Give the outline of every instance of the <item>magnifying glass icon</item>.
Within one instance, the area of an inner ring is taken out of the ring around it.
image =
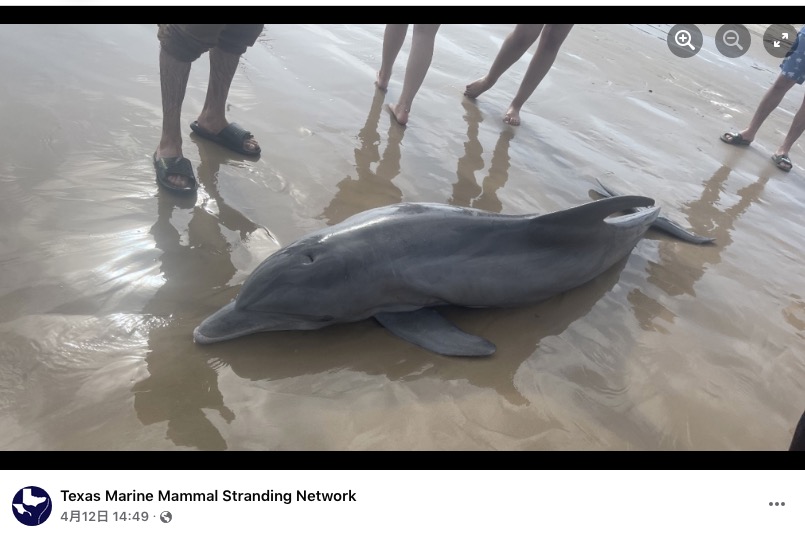
[[[740,37],[736,30],[728,30],[723,34],[722,39],[723,43],[727,46],[733,46],[737,48],[741,51],[744,51],[744,48],[739,44]]]
[[[685,30],[680,30],[675,33],[674,40],[677,46],[681,47],[685,47],[689,48],[695,52],[695,47],[691,44],[692,37],[689,31]]]

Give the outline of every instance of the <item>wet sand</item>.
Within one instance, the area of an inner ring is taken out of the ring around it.
[[[720,56],[711,42],[716,27],[703,25],[706,49],[692,59],[677,59],[665,46],[665,26],[576,26],[551,71],[523,109],[521,127],[507,126],[501,119],[526,67],[530,52],[476,102],[462,97],[464,85],[485,73],[511,25],[446,25],[439,31],[432,66],[403,130],[383,108],[399,96],[411,35],[401,53],[386,95],[372,85],[380,60],[383,26],[272,26],[244,56],[230,92],[229,118],[251,130],[263,146],[262,159],[253,162],[188,134],[202,106],[208,73],[206,56],[194,64],[183,111],[185,157],[191,158],[202,188],[194,201],[182,201],[157,189],[151,159],[160,135],[161,111],[155,26],[14,26],[2,26],[0,99],[0,267],[0,449],[169,449],[734,450],[785,450],[805,403],[805,227],[805,154],[801,140],[792,152],[793,172],[780,172],[769,160],[802,100],[802,87],[793,88],[748,149],[719,142],[721,132],[743,127],[777,73],[779,61],[766,54],[757,35],[748,55],[731,61]],[[588,201],[596,178],[624,192],[653,196],[671,218],[718,241],[714,247],[696,247],[653,233],[623,262],[582,288],[534,306],[508,310],[448,310],[447,315],[464,329],[495,341],[499,351],[487,360],[438,357],[399,340],[371,321],[310,332],[261,334],[214,346],[195,346],[190,332],[199,321],[234,297],[242,281],[263,258],[306,232],[336,223],[362,210],[401,201],[443,202],[511,214],[555,211]]]

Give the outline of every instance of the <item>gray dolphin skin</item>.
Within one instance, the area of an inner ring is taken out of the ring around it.
[[[194,331],[194,340],[200,344],[215,343],[262,331],[311,330],[334,324],[354,322],[373,317],[396,336],[435,353],[452,356],[484,356],[494,354],[496,347],[486,339],[463,332],[431,307],[449,304],[468,307],[509,307],[536,303],[586,283],[626,257],[658,218],[660,210],[649,197],[616,195],[605,188],[607,198],[545,215],[505,215],[443,204],[403,203],[368,210],[330,227],[308,234],[271,255],[247,278],[236,299],[204,320]],[[683,240],[698,244],[713,240],[695,235],[670,222],[659,227]]]

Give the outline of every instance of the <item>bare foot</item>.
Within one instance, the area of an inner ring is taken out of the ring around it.
[[[486,91],[491,88],[493,84],[490,84],[485,77],[477,80],[467,85],[464,94],[466,96],[473,99],[476,98]]]
[[[187,189],[193,187],[193,180],[183,175],[173,174],[175,175],[168,175],[165,180],[178,189]],[[168,149],[163,150],[158,148],[156,152],[156,159],[182,157],[181,149],[177,150],[173,149],[172,150]]]
[[[377,73],[375,84],[378,89],[384,92],[386,92],[388,84],[390,79],[391,73],[383,73],[380,69]]]
[[[521,123],[519,114],[519,110],[512,107],[510,107],[504,116],[503,121],[508,124],[514,126],[519,126]]]
[[[405,108],[398,104],[388,104],[387,108],[392,115],[399,124],[403,125],[407,125],[410,109]]]
[[[197,121],[199,127],[210,133],[220,133],[223,129],[229,125],[229,123],[225,118],[215,119],[211,119],[200,116]],[[252,152],[259,150],[259,144],[254,137],[244,139],[243,144],[243,149]]]

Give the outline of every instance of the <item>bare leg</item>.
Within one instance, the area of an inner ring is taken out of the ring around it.
[[[787,91],[793,87],[796,82],[780,74],[761,100],[747,128],[740,132],[741,136],[748,142],[752,141],[755,137],[761,125],[769,115],[781,102]]]
[[[210,76],[204,106],[198,118],[198,123],[201,128],[213,133],[218,133],[230,124],[226,118],[226,104],[230,87],[240,59],[240,55],[224,52],[216,47],[209,50],[210,62]],[[244,150],[257,150],[260,146],[254,138],[250,138],[243,141]]]
[[[788,155],[793,145],[805,131],[805,100],[804,98],[803,103],[795,115],[789,130],[782,144],[774,154],[777,155]],[[784,165],[785,168],[790,169],[790,166]]]
[[[407,32],[408,24],[387,24],[384,33],[381,67],[377,74],[376,85],[381,91],[386,91],[391,76],[394,63],[404,41]]]
[[[536,51],[529,65],[519,88],[513,100],[504,117],[504,122],[516,126],[520,124],[520,109],[536,89],[552,66],[563,43],[573,26],[572,24],[557,25],[551,24],[546,26]]]
[[[511,33],[507,35],[487,75],[467,85],[464,95],[470,98],[476,98],[489,89],[498,81],[499,77],[517,61],[539,37],[544,25],[540,24],[518,24]]]
[[[398,123],[403,125],[407,123],[413,100],[421,86],[432,60],[435,37],[440,25],[436,24],[414,24],[411,50],[408,61],[402,90],[397,104],[388,106]]]
[[[158,158],[182,156],[182,142],[180,121],[182,104],[185,94],[192,62],[184,62],[178,60],[160,48],[159,60],[163,116],[162,133],[156,154]],[[180,175],[169,175],[166,180],[178,188],[186,188],[193,185],[188,179]]]

